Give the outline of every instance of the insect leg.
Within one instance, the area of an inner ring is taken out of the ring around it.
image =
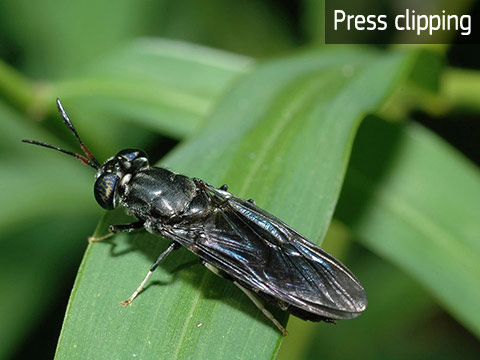
[[[130,297],[126,300],[121,302],[121,305],[125,307],[126,306],[133,302],[133,301],[142,290],[143,290],[146,283],[149,279],[153,273],[153,272],[164,259],[174,250],[178,249],[180,246],[177,242],[172,242],[166,250],[160,254],[154,263],[153,263],[144,279],[138,287]]]
[[[94,242],[98,242],[106,239],[109,238],[118,232],[132,232],[143,228],[144,222],[143,221],[139,221],[128,224],[109,225],[109,233],[100,237],[89,236],[88,241],[90,243]]]
[[[261,310],[264,315],[273,322],[276,327],[281,331],[284,336],[287,336],[287,331],[273,315],[273,314],[266,309],[263,305],[254,295],[251,291],[245,288],[235,281],[232,282],[238,287],[238,288],[244,292],[255,305],[259,310]]]
[[[132,231],[143,229],[144,225],[144,221],[137,221],[132,223],[126,224],[110,225],[109,228],[110,232],[114,233],[119,232],[134,232]]]
[[[98,242],[102,241],[113,236],[115,234],[112,232],[110,232],[105,235],[99,237],[91,236],[88,237],[88,241],[89,243]]]

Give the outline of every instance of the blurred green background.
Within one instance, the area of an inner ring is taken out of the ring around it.
[[[404,51],[414,59],[408,82],[396,79],[377,103],[351,115],[364,120],[353,143],[357,122],[352,122],[345,145],[338,149],[339,169],[329,177],[328,168],[309,168],[318,154],[310,153],[292,162],[316,175],[326,173],[326,181],[332,180],[331,212],[322,218],[327,227],[335,207],[335,211],[323,247],[347,264],[366,287],[370,306],[359,318],[332,325],[309,323],[290,317],[288,325],[289,336],[282,341],[272,330],[275,344],[260,351],[258,357],[289,359],[343,358],[476,359],[480,358],[480,178],[479,174],[480,46],[461,44],[458,38],[445,39],[445,46],[378,46],[371,49],[323,44],[323,1],[313,0],[278,2],[267,0],[212,0],[80,1],[41,0],[35,1],[0,1],[0,185],[0,289],[0,358],[53,358],[69,297],[87,242],[103,213],[92,197],[93,173],[68,157],[19,143],[22,138],[33,138],[78,151],[76,144],[59,119],[54,100],[60,96],[83,139],[101,161],[125,147],[145,148],[154,163],[175,148],[166,162],[174,169],[197,163],[187,175],[202,175],[202,159],[214,169],[209,182],[221,181],[207,155],[222,148],[221,141],[237,130],[231,117],[248,123],[249,94],[261,99],[269,85],[285,91],[271,104],[264,98],[266,112],[284,114],[276,107],[301,94],[309,73],[301,74],[302,58],[319,51],[343,64],[339,71],[333,67],[314,75],[336,89],[353,70],[366,68],[377,59]],[[295,194],[275,203],[271,180],[267,179],[254,198],[286,220],[290,201],[296,201]],[[273,120],[233,145],[246,152],[277,126]],[[326,230],[312,218],[304,221],[290,220],[319,244]],[[457,1],[457,9],[480,16],[480,5],[473,1]],[[279,148],[268,148],[269,160],[282,162],[290,153]],[[306,127],[290,126],[288,134],[300,144]],[[190,160],[177,161],[197,140],[206,146],[196,148]],[[343,97],[331,113],[363,100]],[[297,66],[298,74],[282,84],[279,77]],[[337,52],[351,52],[352,65],[341,59]],[[376,83],[374,68],[362,82]],[[74,358],[62,345],[58,357]],[[194,350],[177,358],[200,358]],[[239,337],[237,347],[248,346],[250,340]],[[351,155],[343,187],[338,197],[350,151]],[[219,337],[222,348],[237,348]],[[159,354],[146,352],[142,358],[161,358]],[[432,7],[441,8],[445,2],[432,0]],[[229,99],[238,100],[238,108],[229,107]],[[244,181],[262,184],[262,176]],[[240,180],[236,188],[251,193]],[[297,201],[308,203],[308,194]],[[231,358],[242,356],[224,351]],[[123,256],[113,258],[118,265]],[[70,314],[78,314],[74,304]]]

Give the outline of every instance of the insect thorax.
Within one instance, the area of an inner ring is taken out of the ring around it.
[[[125,191],[121,203],[138,218],[148,220],[152,218],[162,220],[169,222],[189,214],[195,208],[196,212],[204,210],[207,204],[202,201],[199,205],[197,200],[198,190],[193,180],[183,175],[177,174],[163,168],[151,167],[134,174],[125,187]]]

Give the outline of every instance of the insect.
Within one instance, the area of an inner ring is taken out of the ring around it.
[[[76,138],[85,156],[37,140],[21,140],[24,142],[49,148],[65,153],[96,170],[94,193],[95,199],[102,208],[109,210],[122,206],[138,220],[129,224],[111,225],[109,235],[93,240],[99,241],[117,232],[129,232],[142,229],[161,236],[171,241],[167,249],[160,254],[137,289],[122,305],[129,305],[143,289],[155,269],[171,252],[183,246],[195,254],[208,269],[224,278],[233,281],[275,325],[286,336],[286,330],[262,304],[257,297],[304,320],[333,322],[334,320],[354,318],[364,311],[367,305],[366,293],[359,281],[342,263],[308,240],[279,219],[257,206],[253,200],[245,200],[229,193],[227,185],[216,188],[197,178],[190,178],[160,167],[150,166],[147,155],[142,150],[124,149],[101,165],[80,138],[58,98],[57,106],[64,123]]]

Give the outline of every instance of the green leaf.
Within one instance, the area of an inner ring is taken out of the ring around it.
[[[11,154],[0,159],[0,165],[2,169],[0,173],[0,182],[8,191],[0,191],[0,203],[9,205],[0,207],[0,229],[3,225],[9,227],[15,224],[20,223],[39,214],[39,208],[42,216],[50,215],[54,216],[68,212],[84,211],[89,212],[95,209],[89,198],[84,195],[86,191],[91,192],[89,184],[92,174],[70,158],[65,157],[43,149],[22,143],[22,139],[29,138],[40,139],[47,142],[55,143],[55,139],[52,135],[40,130],[35,124],[28,122],[7,106],[0,102],[0,116],[3,120],[0,138],[0,151],[4,154]],[[70,181],[59,181],[59,169],[63,173],[71,175]],[[63,204],[63,208],[59,208],[58,204]]]
[[[7,289],[0,298],[0,315],[2,319],[0,326],[0,331],[3,335],[0,339],[0,358],[5,359],[11,358],[12,353],[26,340],[26,335],[32,332],[49,313],[56,313],[59,309],[51,308],[63,301],[65,296],[62,292],[70,280],[74,268],[80,263],[81,255],[86,246],[85,236],[95,222],[95,213],[88,213],[79,209],[76,214],[68,213],[56,215],[53,221],[50,212],[45,215],[39,212],[35,217],[25,217],[23,223],[6,224],[2,221],[1,225],[0,256],[0,285],[3,289]],[[18,191],[18,187],[12,187],[10,191]],[[60,210],[61,204],[57,204]]]
[[[191,44],[168,40],[152,39],[138,39],[108,54],[89,66],[88,70],[78,78],[63,81],[53,85],[49,90],[53,97],[60,96],[63,101],[75,100],[105,113],[123,117],[137,125],[141,124],[155,131],[175,137],[180,138],[193,133],[203,118],[209,113],[219,97],[238,75],[245,73],[253,62],[250,58]]]
[[[232,192],[242,196],[255,198],[258,204],[284,220],[319,244],[329,224],[340,189],[355,131],[364,114],[377,109],[396,86],[400,85],[409,73],[416,58],[415,53],[397,53],[384,55],[363,49],[346,47],[324,49],[265,63],[243,79],[225,96],[205,125],[198,133],[175,150],[163,163],[190,176],[198,176],[215,185],[230,183]],[[281,339],[279,331],[230,283],[209,273],[191,253],[182,249],[171,255],[158,269],[146,291],[128,308],[121,308],[117,302],[126,298],[137,287],[150,265],[167,244],[163,239],[145,234],[131,235],[121,234],[110,242],[89,246],[79,272],[70,301],[57,350],[57,358],[123,358],[127,357],[152,358],[272,358],[278,350]],[[107,215],[96,234],[103,234],[107,224],[124,222],[117,211]],[[276,315],[281,319],[286,315],[276,311]]]
[[[446,309],[474,333],[480,336],[480,290],[478,283],[480,276],[480,245],[479,241],[480,227],[477,216],[480,212],[480,177],[477,169],[449,146],[419,125],[411,124],[401,126],[373,120],[365,123],[356,143],[341,199],[337,208],[336,216],[355,231],[365,245],[381,256],[393,262],[417,279],[436,296]]]
[[[49,78],[67,74],[78,74],[86,62],[100,53],[121,43],[127,39],[139,34],[143,23],[143,13],[149,11],[148,7],[134,0],[117,0],[114,7],[109,0],[87,0],[80,2],[67,2],[60,0],[42,0],[27,4],[15,1],[0,2],[0,10],[3,28],[7,29],[9,38],[21,52],[21,62],[25,71],[36,78]]]
[[[437,338],[429,339],[423,339],[419,344],[417,337],[412,336],[412,331],[418,327],[423,321],[431,323],[431,317],[439,312],[439,308],[432,297],[423,286],[417,283],[401,270],[384,260],[364,251],[354,251],[355,260],[349,267],[361,281],[367,291],[369,303],[367,310],[358,318],[348,321],[339,322],[334,326],[325,325],[321,326],[292,317],[289,324],[291,332],[284,342],[279,354],[278,360],[301,359],[315,359],[320,353],[322,360],[337,359],[347,360],[359,358],[359,354],[368,359],[385,359],[385,354],[391,356],[396,355],[398,359],[405,358],[419,358],[420,349],[429,351],[428,354],[440,354],[452,348],[451,353],[457,350],[448,343],[439,345]],[[377,329],[388,329],[388,331],[377,331]]]
[[[459,108],[464,108],[476,111],[476,112],[480,111],[480,100],[478,96],[480,89],[480,71],[462,69],[458,68],[450,68],[445,73],[443,79],[443,90],[439,101],[445,102],[451,106],[455,106]]]
[[[292,48],[298,42],[297,35],[292,29],[292,23],[285,21],[292,9],[275,6],[278,4],[252,0],[241,1],[233,0],[210,0],[206,2],[199,2],[195,0],[183,0],[182,2],[167,0],[165,4],[158,5],[159,11],[152,13],[151,21],[160,36],[176,39],[193,43],[200,43],[217,48],[261,58],[263,58],[284,52]]]
[[[20,142],[21,138],[32,137],[49,141],[54,138],[50,134],[40,131],[36,125],[28,122],[0,101],[0,117],[2,121],[2,130],[0,136],[0,151],[4,156],[0,157],[0,180],[3,190],[0,194],[0,287],[6,289],[0,298],[0,332],[2,336],[0,340],[0,358],[8,358],[25,337],[38,323],[45,314],[47,309],[59,301],[58,294],[59,290],[64,284],[64,269],[74,269],[86,245],[85,235],[94,225],[99,212],[87,194],[91,194],[91,174],[71,159]],[[63,173],[72,177],[67,181],[61,181]]]
[[[139,119],[146,119],[145,112],[151,117],[165,118],[166,126],[157,126],[153,130],[161,131],[169,127],[175,127],[175,134],[183,137],[185,132],[191,132],[218,95],[238,72],[251,61],[246,58],[197,46],[167,41],[137,40],[92,65],[88,76],[81,80],[64,82],[43,87],[37,99],[25,95],[31,84],[4,65],[0,73],[2,93],[18,106],[27,109],[30,116],[41,120],[47,111],[52,113],[52,121],[32,122],[25,116],[20,116],[0,102],[0,113],[3,120],[0,147],[3,154],[16,154],[1,158],[0,181],[6,190],[0,194],[1,203],[7,205],[0,208],[1,248],[6,260],[0,263],[0,282],[9,290],[2,298],[3,309],[9,309],[8,314],[4,314],[0,332],[9,334],[0,341],[0,358],[13,350],[24,334],[36,325],[40,317],[53,302],[54,289],[61,285],[58,274],[62,274],[76,264],[85,245],[86,229],[93,226],[92,219],[101,211],[93,201],[91,170],[84,168],[70,158],[21,143],[21,138],[33,138],[66,148],[77,149],[72,137],[63,126],[55,107],[54,98],[60,95],[79,132],[100,159],[112,152],[122,140],[124,146],[135,146],[142,134],[140,126],[133,127],[118,122],[114,123],[108,113],[124,115],[130,113],[140,115]],[[189,122],[183,121],[182,114],[190,114],[188,106],[184,103],[171,110],[157,99],[153,103],[158,104],[149,114],[147,110],[152,101],[143,90],[156,87],[170,90],[182,98],[202,99],[202,105]],[[100,97],[93,86],[109,77],[116,79],[118,87],[131,83],[140,85],[133,87],[125,99],[115,96],[115,86]],[[34,233],[35,245],[42,246],[41,257],[35,262],[19,250],[34,247],[28,243],[30,233]],[[70,146],[41,128],[50,126],[73,142]],[[17,272],[15,286],[10,283],[14,265],[27,261]],[[67,228],[72,232],[67,236],[61,236],[60,230]],[[35,302],[24,302],[26,292],[30,298],[37,298]],[[45,289],[51,289],[52,297],[45,295]],[[144,97],[145,103],[138,102],[137,95]],[[88,88],[78,87],[80,82]],[[65,182],[64,175],[71,178]]]

